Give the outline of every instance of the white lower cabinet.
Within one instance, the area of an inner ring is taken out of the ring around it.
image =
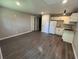
[[[56,34],[59,35],[63,35],[64,28],[56,28]]]
[[[74,31],[72,31],[64,30],[62,38],[64,42],[65,41],[71,43],[72,43],[74,36]]]

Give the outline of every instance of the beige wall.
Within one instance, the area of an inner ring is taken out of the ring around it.
[[[76,31],[75,32],[74,39],[73,40],[73,44],[72,42],[73,46],[74,52],[76,59],[78,59],[78,28],[76,24],[76,27],[74,27]]]
[[[25,13],[14,11],[6,8],[2,8],[1,6],[0,11],[0,38],[8,37],[11,36],[22,33],[26,32],[30,32],[32,27],[31,26],[31,19],[34,18],[30,16],[33,16]]]

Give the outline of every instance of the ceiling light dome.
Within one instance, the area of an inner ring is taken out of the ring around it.
[[[62,3],[64,4],[68,2],[68,0],[63,0]]]
[[[20,6],[20,2],[16,1],[16,3],[19,7]]]

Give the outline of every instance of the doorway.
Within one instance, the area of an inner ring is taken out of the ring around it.
[[[39,19],[39,31],[41,31],[42,20],[42,16],[40,14]]]
[[[42,20],[42,16],[40,15],[41,16],[36,16],[34,20],[34,31],[41,31]]]

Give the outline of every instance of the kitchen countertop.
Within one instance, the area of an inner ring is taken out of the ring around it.
[[[63,29],[69,31],[75,31],[72,29]]]

